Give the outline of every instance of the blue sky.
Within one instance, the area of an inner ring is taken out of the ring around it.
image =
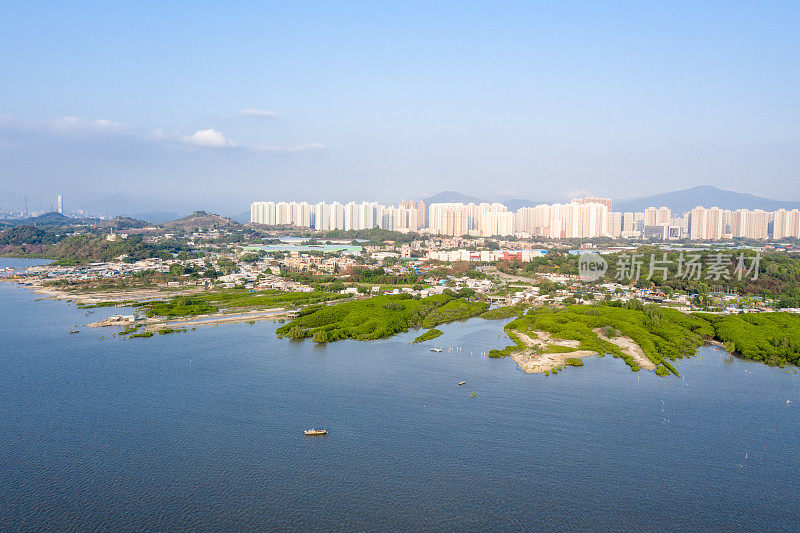
[[[800,200],[800,6],[797,2],[610,3],[588,2],[257,2],[251,3],[157,2],[14,2],[3,6],[0,26],[0,205],[18,209],[27,195],[33,208],[64,193],[68,205],[118,212],[203,208],[229,213],[243,212],[253,199],[397,201],[451,189],[487,198],[517,197],[551,201],[585,192],[624,198],[706,184],[778,198]]]

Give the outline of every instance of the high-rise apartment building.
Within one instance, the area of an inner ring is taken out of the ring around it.
[[[616,213],[608,210],[608,201],[594,202],[590,197],[565,204],[541,204],[534,207],[524,207],[514,213],[501,203],[435,203],[426,207],[423,202],[402,201],[397,208],[372,202],[320,203],[313,205],[303,202],[252,202],[251,207],[251,222],[268,225],[290,225],[326,231],[335,229],[358,230],[377,227],[399,231],[419,231],[425,227],[423,220],[427,221],[428,231],[433,234],[456,236],[504,236],[518,234],[554,239],[573,238],[584,239],[608,236],[630,238],[663,238],[676,239],[687,236],[692,240],[719,240],[729,238],[767,239],[800,238],[800,210],[770,212],[744,209],[734,211],[699,206],[682,215],[674,216],[668,207],[650,207],[641,212]]]
[[[774,219],[773,238],[777,240],[788,238],[800,238],[800,212],[796,209],[790,210],[780,209],[773,214]]]
[[[608,234],[611,237],[616,238],[622,236],[623,226],[623,213],[615,212],[608,212],[607,216],[608,216],[607,226]]]

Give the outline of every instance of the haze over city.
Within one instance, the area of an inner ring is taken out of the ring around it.
[[[124,215],[153,210],[185,212],[201,208],[232,214],[246,212],[253,200],[342,201],[419,199],[443,190],[455,190],[489,200],[521,198],[550,203],[588,195],[622,199],[676,190],[703,184],[785,200],[800,200],[800,147],[798,6],[795,2],[644,5],[633,3],[611,6],[585,2],[551,4],[503,3],[303,4],[85,5],[26,2],[5,6],[0,29],[0,198],[5,209],[46,206],[62,193],[71,207]]]
[[[800,1],[616,2],[563,1],[311,2],[42,2],[7,2],[0,11],[0,464],[0,533],[7,531],[584,531],[613,532],[798,531],[800,393]]]

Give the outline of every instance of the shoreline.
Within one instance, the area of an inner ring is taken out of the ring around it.
[[[229,312],[180,317],[152,317],[134,321],[112,321],[105,319],[84,324],[84,328],[115,327],[126,328],[133,325],[140,325],[143,331],[156,332],[161,329],[213,326],[246,322],[273,320],[295,316],[295,310],[280,307],[269,309],[251,309]],[[26,282],[16,279],[7,279],[42,296],[35,301],[60,300],[88,306],[112,302],[114,308],[132,307],[136,304],[145,303],[149,301],[173,298],[177,296],[187,296],[204,293],[204,290],[195,288],[179,290],[164,291],[157,288],[107,292],[96,292],[88,294],[77,294],[55,287],[45,287],[39,281]]]
[[[195,288],[169,291],[153,288],[133,290],[86,293],[76,293],[53,287],[45,287],[40,282],[22,283],[17,280],[13,280],[24,286],[32,289],[34,293],[44,295],[43,299],[68,300],[83,305],[95,305],[114,301],[116,307],[123,307],[132,302],[140,303],[153,300],[198,294],[205,291]]]
[[[153,317],[133,322],[124,322],[104,320],[88,323],[84,327],[128,327],[134,325],[143,326],[142,331],[151,331],[155,332],[161,329],[176,327],[186,327],[209,326],[270,320],[292,316],[295,312],[282,308],[276,308],[271,310],[255,311],[251,310],[233,313],[223,313],[212,315],[198,315],[190,317],[181,317],[162,319]]]
[[[115,326],[123,330],[137,325],[139,333],[155,333],[165,329],[182,329],[233,324],[297,318],[297,309],[277,308],[221,309],[218,313],[187,316],[159,316],[135,320],[105,319],[84,324],[84,327],[104,327]],[[206,293],[202,288],[194,287],[166,290],[159,288],[150,288],[116,291],[84,293],[77,294],[58,287],[43,286],[42,281],[7,278],[0,278],[0,281],[14,282],[40,296],[34,300],[64,300],[76,303],[79,310],[81,305],[91,306],[99,304],[103,307],[129,308],[155,300],[161,300]],[[566,360],[604,355],[596,351],[579,349],[579,341],[554,338],[551,334],[544,331],[535,331],[536,339],[517,331],[524,349],[507,354],[525,374],[548,373],[569,365]],[[646,356],[640,346],[628,337],[607,337],[599,327],[591,330],[605,341],[614,344],[642,370],[656,371],[658,366]],[[702,346],[710,346],[727,352],[724,342],[714,338],[707,338],[702,341]],[[733,356],[746,360],[752,360],[733,352]],[[334,305],[340,301],[330,301],[325,305]]]

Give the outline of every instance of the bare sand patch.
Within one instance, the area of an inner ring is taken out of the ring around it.
[[[584,350],[554,353],[534,353],[546,350],[550,346],[559,346],[571,348],[579,348],[580,342],[575,340],[559,339],[544,331],[535,331],[536,339],[522,333],[515,330],[514,334],[518,336],[522,342],[532,349],[510,354],[512,358],[525,373],[543,373],[565,365],[568,358],[580,358],[598,355],[595,351]]]
[[[593,330],[600,338],[617,346],[627,355],[631,356],[640,368],[648,370],[655,370],[656,366],[646,355],[641,348],[633,339],[624,336],[608,337],[600,327]]]
[[[577,350],[569,352],[551,353],[543,353],[551,346],[559,346],[571,348],[577,348],[581,345],[579,341],[554,338],[550,333],[542,331],[535,331],[535,338],[517,331],[513,332],[529,349],[511,354],[511,357],[525,373],[543,373],[565,365],[568,358],[580,358],[599,355],[596,351],[584,350]],[[600,328],[593,330],[601,338],[619,347],[624,353],[632,358],[640,368],[653,371],[656,369],[656,365],[647,357],[639,345],[631,338],[622,336],[607,337]]]
[[[516,362],[525,373],[543,373],[565,365],[566,359],[573,358],[580,358],[599,355],[595,352],[587,350],[579,350],[571,352],[561,353],[548,353],[536,354],[528,350],[511,354],[511,358]]]

